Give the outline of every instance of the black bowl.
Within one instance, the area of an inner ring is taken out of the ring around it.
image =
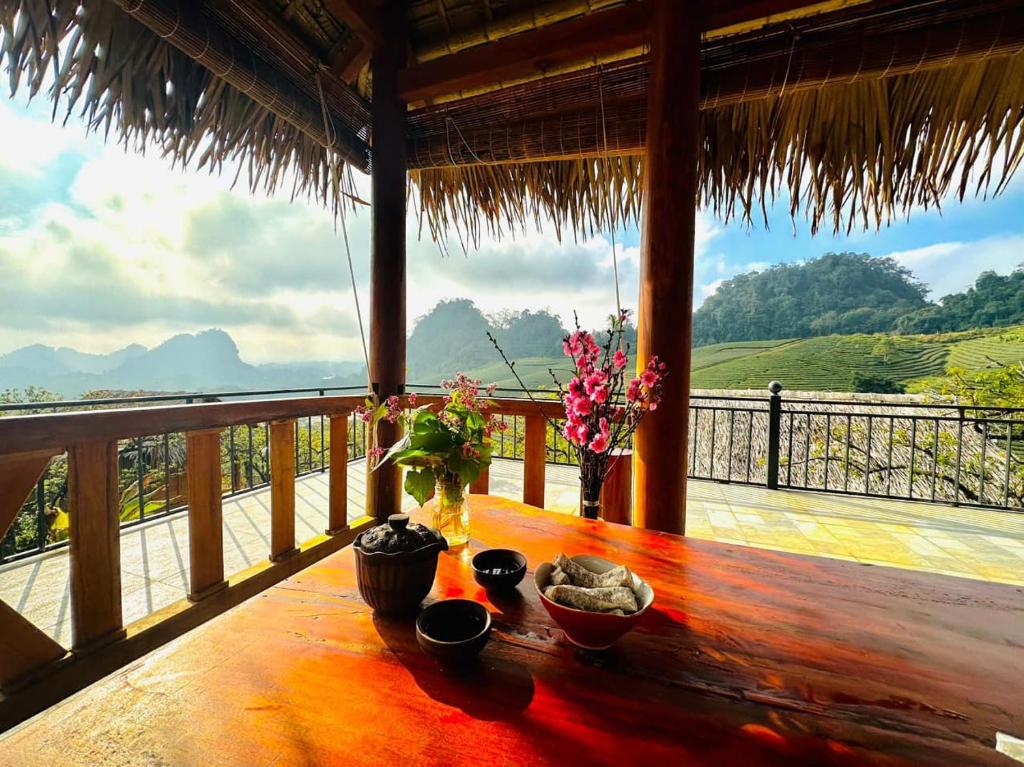
[[[479,553],[473,557],[472,566],[476,582],[487,590],[506,591],[515,588],[523,579],[526,573],[527,560],[524,555],[516,551],[508,549],[490,549]]]
[[[422,610],[416,622],[416,633],[417,641],[423,651],[445,664],[457,664],[473,660],[488,641],[491,629],[491,615],[483,605],[474,601],[462,599],[447,599],[435,603]]]

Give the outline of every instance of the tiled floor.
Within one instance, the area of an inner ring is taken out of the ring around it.
[[[878,500],[705,482],[690,482],[686,533],[694,537],[779,550],[1024,585],[1024,514],[966,509],[940,505]],[[186,517],[180,514],[126,530],[122,536],[122,589],[126,624],[184,597],[187,591],[188,534]],[[0,567],[0,597],[64,644],[69,643],[68,551],[64,550]],[[224,501],[225,571],[232,574],[264,559],[269,549],[269,491],[264,490]],[[321,533],[326,525],[327,475],[316,474],[297,481],[296,536],[302,541]],[[575,514],[578,504],[578,482],[575,468],[560,466],[547,467],[546,506],[552,510]],[[491,469],[491,493],[514,498],[522,497],[522,464],[500,460]],[[349,498],[351,519],[363,515],[365,475],[363,463],[352,463],[349,472]]]

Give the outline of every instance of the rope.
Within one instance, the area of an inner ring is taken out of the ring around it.
[[[371,378],[368,349],[358,294],[351,249],[347,232],[346,218],[343,212],[340,216],[344,243],[361,342],[367,374],[367,393],[376,401]],[[329,143],[328,149],[333,150],[336,137],[327,109],[320,72],[318,69],[315,74],[324,126],[324,131]],[[340,187],[335,161],[330,161],[329,165],[332,182],[336,194]]]
[[[615,194],[613,200],[613,210],[610,230],[612,250],[614,283],[617,313],[617,318],[621,318],[622,313],[617,255],[615,232],[617,225],[619,213],[618,207],[619,195]],[[599,98],[601,117],[601,124],[604,148],[605,162],[611,162],[608,153],[608,143],[603,94],[603,66],[599,65],[598,71]]]

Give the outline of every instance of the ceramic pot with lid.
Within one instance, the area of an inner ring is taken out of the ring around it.
[[[438,531],[417,523],[411,523],[407,514],[389,515],[388,522],[365,531],[357,536],[353,545],[355,551],[357,583],[362,598],[377,612],[388,615],[413,614],[430,591],[435,577],[439,553],[448,549],[448,542]]]

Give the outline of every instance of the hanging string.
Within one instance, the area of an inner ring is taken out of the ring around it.
[[[616,192],[613,196],[613,209],[610,224],[610,234],[612,250],[614,282],[617,314],[617,320],[622,317],[622,310],[620,292],[619,276],[617,260],[617,250],[615,233],[620,212],[618,207],[619,196]],[[599,99],[604,150],[604,161],[610,164],[610,159],[608,153],[608,143],[604,102],[603,95],[603,66],[599,64],[598,69]],[[620,333],[620,346],[622,338]]]
[[[376,395],[373,389],[370,366],[367,341],[363,323],[351,250],[347,231],[346,218],[342,211],[340,218],[354,302],[367,375],[367,393],[376,401]],[[323,90],[321,77],[319,69],[315,74],[324,126],[324,131],[329,143],[327,148],[333,151],[336,135],[329,117]],[[336,197],[340,186],[334,157],[330,157],[329,164],[331,181]]]

